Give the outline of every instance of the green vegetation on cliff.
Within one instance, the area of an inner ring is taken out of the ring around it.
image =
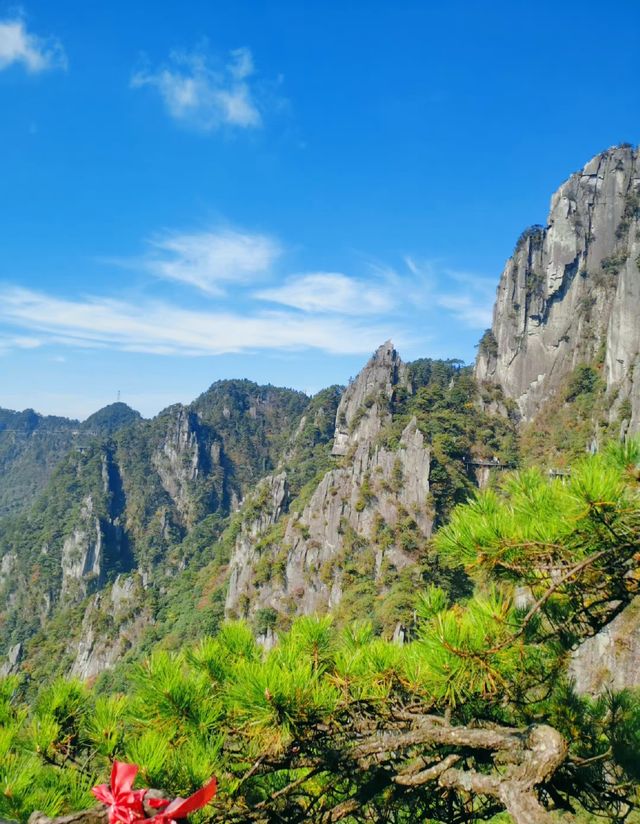
[[[384,441],[391,446],[397,445],[404,428],[414,415],[419,428],[432,448],[432,464],[430,472],[430,484],[436,526],[442,524],[454,505],[465,501],[477,486],[472,460],[496,458],[499,462],[513,467],[517,465],[519,458],[517,435],[514,421],[510,417],[483,411],[481,391],[473,377],[472,369],[455,360],[442,361],[427,359],[420,359],[409,364],[410,378],[414,392],[399,391],[393,403],[393,424],[383,435]]]
[[[17,514],[28,509],[49,482],[55,469],[71,450],[83,450],[97,438],[107,437],[140,419],[140,415],[123,403],[116,403],[99,410],[82,423],[62,417],[40,415],[31,410],[16,412],[0,409],[0,518],[9,514]]]

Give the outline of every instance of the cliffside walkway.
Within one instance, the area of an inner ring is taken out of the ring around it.
[[[505,463],[501,462],[497,459],[483,460],[478,459],[478,460],[465,459],[464,462],[467,466],[492,468],[502,470],[507,470],[514,469],[515,465],[511,463]]]

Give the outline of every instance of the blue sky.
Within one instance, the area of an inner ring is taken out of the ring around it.
[[[564,179],[600,150],[623,141],[638,143],[640,5],[634,0],[604,6],[595,2],[263,2],[81,2],[77,0],[27,0],[24,6],[0,5],[0,405],[82,417],[120,396],[148,416],[174,401],[189,401],[217,378],[241,377],[314,391],[355,374],[374,348],[390,336],[406,359],[422,356],[473,358],[478,338],[488,324],[498,276],[522,228],[545,221],[550,195]]]

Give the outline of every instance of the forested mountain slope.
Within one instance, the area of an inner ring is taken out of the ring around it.
[[[0,598],[2,602],[2,644],[5,651],[11,648],[13,659],[23,652],[22,644],[40,629],[46,634],[49,623],[59,613],[81,606],[63,620],[68,645],[57,665],[71,664],[78,650],[71,641],[81,630],[86,597],[108,590],[105,613],[120,613],[126,624],[136,608],[132,596],[150,586],[160,590],[162,580],[184,569],[190,553],[176,550],[197,524],[201,526],[198,540],[213,546],[229,516],[258,478],[278,461],[310,400],[302,393],[239,381],[216,383],[190,406],[172,406],[151,421],[136,420],[122,428],[113,425],[114,415],[102,415],[92,421],[92,436],[60,460],[43,492],[25,513],[4,519],[0,527]],[[135,573],[132,577],[111,588],[119,574]]]
[[[115,403],[100,410],[81,423],[61,417],[39,415],[32,410],[16,412],[0,408],[0,518],[8,514],[16,514],[26,509],[45,487],[55,468],[71,449],[81,449],[93,438],[108,435],[140,418],[139,414],[122,403]]]
[[[330,466],[321,466],[316,481],[299,498],[290,499],[286,470],[263,480],[243,521],[233,552],[226,604],[227,616],[253,617],[262,631],[287,625],[291,615],[332,612],[344,620],[366,612],[379,629],[390,633],[411,614],[413,593],[423,579],[437,574],[427,548],[434,526],[443,521],[453,504],[464,499],[477,484],[473,458],[494,458],[514,466],[517,459],[515,428],[508,419],[480,411],[480,395],[469,369],[456,362],[423,360],[405,365],[389,341],[381,346],[345,392],[337,411]]]
[[[405,366],[390,342],[382,345],[342,397],[335,387],[313,397],[236,380],[217,383],[188,407],[170,407],[153,420],[137,422],[68,455],[28,514],[6,520],[1,531],[4,652],[39,677],[66,670],[87,678],[111,666],[128,649],[133,657],[151,642],[214,629],[225,614],[250,616],[257,633],[267,636],[288,625],[295,613],[332,610],[345,622],[366,605],[379,629],[391,634],[411,615],[413,591],[425,577],[437,575],[437,562],[429,553],[427,539],[455,503],[464,499],[479,482],[473,458],[500,458],[507,466],[517,462],[516,432],[510,419],[482,411],[480,395],[469,370],[457,362],[419,361]],[[170,621],[178,612],[180,629]]]

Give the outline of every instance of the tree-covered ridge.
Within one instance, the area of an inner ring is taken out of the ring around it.
[[[394,419],[391,431],[384,433],[388,442],[395,443],[407,422],[414,416],[432,449],[432,464],[430,482],[437,527],[444,522],[453,506],[466,500],[478,485],[472,462],[477,459],[494,459],[510,467],[515,467],[519,461],[518,437],[514,418],[508,414],[498,414],[485,410],[483,402],[483,390],[474,379],[472,369],[455,360],[435,360],[424,358],[408,364],[413,393],[400,392],[395,400]],[[503,401],[502,396],[496,388],[497,400]]]
[[[137,570],[151,580],[151,588],[159,591],[192,560],[198,568],[219,555],[214,548],[229,516],[265,470],[277,465],[310,400],[301,392],[258,385],[248,381],[224,381],[214,385],[189,407],[174,406],[147,422],[123,404],[115,404],[99,412],[83,424],[65,422],[75,427],[46,487],[26,512],[3,520],[0,529],[0,602],[3,606],[0,636],[3,651],[29,638],[42,627],[44,631],[58,610],[71,610],[87,596],[109,587],[119,573]],[[57,424],[26,413],[18,417],[23,428]],[[81,630],[76,617],[68,633],[60,632],[60,647]],[[69,661],[57,648],[55,656],[44,656],[47,668]]]
[[[143,783],[186,795],[216,772],[222,789],[212,806],[198,815],[200,821],[253,822],[461,822],[487,820],[506,809],[517,824],[588,820],[591,812],[611,821],[632,820],[637,798],[640,698],[630,693],[593,700],[577,697],[565,675],[568,655],[580,640],[598,630],[636,591],[637,548],[640,537],[640,445],[632,443],[583,460],[564,482],[532,471],[517,473],[458,508],[436,538],[436,548],[452,566],[463,564],[475,582],[473,595],[454,604],[443,590],[430,585],[417,595],[409,642],[399,646],[375,636],[366,620],[338,629],[330,617],[298,619],[269,653],[257,646],[251,630],[241,623],[225,624],[217,635],[176,653],[158,652],[128,672],[126,692],[99,696],[77,683],[57,681],[29,708],[23,707],[18,679],[5,680],[1,693],[0,815],[23,819],[36,807],[53,814],[89,805],[88,787],[106,777],[113,757],[139,762]]]
[[[20,412],[0,409],[0,517],[18,512],[31,502],[44,487],[56,465],[71,447],[73,440],[73,430],[79,427],[79,422],[57,417],[43,417],[31,410]]]
[[[82,422],[57,416],[43,416],[29,409],[18,413],[0,408],[0,517],[25,511],[33,503],[49,482],[55,469],[71,450],[82,450],[96,438],[106,437],[140,419],[140,414],[123,403],[114,403],[98,411]]]
[[[318,392],[311,400],[306,408],[302,417],[286,448],[281,466],[287,473],[290,498],[295,499],[302,495],[305,488],[323,471],[329,468],[332,464],[330,456],[330,445],[333,439],[336,415],[343,389],[340,385],[334,385]]]
[[[122,402],[118,401],[102,408],[85,419],[81,426],[81,431],[88,433],[92,435],[107,436],[111,435],[123,428],[141,420],[142,416],[126,404]]]
[[[248,491],[247,486],[275,468],[310,400],[303,392],[268,385],[263,387],[247,380],[224,380],[216,383],[192,403],[191,409],[208,425],[214,428],[224,441],[226,453],[234,467],[234,474],[245,495]]]

